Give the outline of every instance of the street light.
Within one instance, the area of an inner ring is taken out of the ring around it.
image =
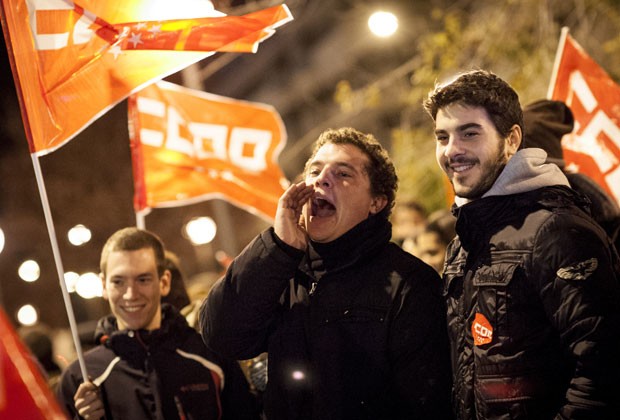
[[[184,230],[186,235],[194,245],[202,245],[210,243],[215,237],[217,229],[216,225],[213,219],[209,217],[197,217],[190,220],[185,226]]]
[[[80,223],[69,230],[67,235],[70,243],[75,246],[80,246],[90,241],[92,235],[90,229]]]
[[[22,263],[18,269],[18,274],[21,279],[27,282],[33,282],[39,279],[40,275],[40,268],[37,262],[33,260],[27,260]]]
[[[37,323],[38,319],[38,315],[37,311],[34,306],[30,304],[26,304],[19,309],[17,313],[17,318],[20,323],[25,326],[31,326]]]
[[[370,16],[368,20],[368,24],[369,28],[373,34],[379,37],[384,38],[388,37],[394,34],[398,28],[398,19],[393,13],[385,11],[377,11]]]
[[[103,296],[103,285],[100,277],[96,273],[92,272],[88,272],[79,276],[75,286],[75,290],[77,294],[81,297],[85,299],[90,299]]]

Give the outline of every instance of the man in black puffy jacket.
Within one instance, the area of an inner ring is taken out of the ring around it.
[[[104,283],[104,298],[109,301],[112,315],[101,319],[96,330],[98,346],[83,355],[89,380],[85,382],[77,361],[71,364],[63,374],[58,391],[60,401],[72,418],[99,419],[167,419],[200,419],[257,420],[259,416],[257,404],[249,391],[248,384],[236,361],[224,359],[206,348],[198,332],[190,326],[173,306],[160,304],[161,296],[168,293],[170,286],[170,272],[166,267],[163,244],[153,233],[135,228],[126,228],[118,231],[108,239],[101,255],[101,276]]]
[[[385,150],[374,137],[349,128],[325,131],[319,138],[304,170],[305,180],[290,186],[280,198],[273,227],[256,237],[232,263],[223,278],[214,286],[201,313],[203,336],[210,347],[231,358],[248,359],[268,350],[268,381],[264,400],[267,417],[274,420],[314,419],[318,420],[451,419],[449,358],[445,319],[445,310],[440,291],[440,279],[433,269],[391,242],[391,226],[388,220],[397,185],[395,170]]]
[[[546,153],[538,148],[522,149],[522,112],[516,92],[502,79],[487,71],[473,71],[462,74],[451,83],[436,87],[424,104],[435,123],[436,155],[439,165],[449,177],[455,191],[456,238],[448,249],[443,277],[448,309],[448,323],[452,352],[454,408],[459,419],[617,419],[619,415],[620,375],[620,323],[619,258],[609,239],[587,212],[587,200],[570,188],[567,179],[556,165],[545,163]]]

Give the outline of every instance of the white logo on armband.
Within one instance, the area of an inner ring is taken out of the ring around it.
[[[556,276],[564,280],[585,280],[596,270],[598,266],[598,262],[597,258],[592,258],[585,261],[579,263],[575,265],[558,269]]]

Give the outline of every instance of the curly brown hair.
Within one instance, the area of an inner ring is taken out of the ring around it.
[[[394,204],[396,192],[398,187],[398,179],[395,168],[389,156],[387,151],[375,137],[371,134],[365,134],[353,128],[347,127],[336,129],[328,129],[321,134],[315,143],[312,154],[306,163],[303,173],[306,173],[311,162],[320,148],[326,144],[350,144],[358,148],[369,158],[369,162],[366,168],[370,181],[372,197],[384,195],[387,199],[387,206],[376,215],[384,218],[388,218]]]

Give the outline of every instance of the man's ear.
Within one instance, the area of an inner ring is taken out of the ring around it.
[[[169,270],[165,270],[161,277],[160,278],[160,295],[163,296],[167,296],[169,293],[171,289],[171,273]]]
[[[521,128],[519,125],[515,124],[512,127],[506,139],[506,152],[509,157],[515,154],[519,148],[523,140],[523,136]]]
[[[99,277],[102,283],[102,297],[106,300],[108,300],[108,296],[106,288],[105,277],[103,273],[101,273],[100,272]]]
[[[370,213],[374,215],[380,212],[386,206],[388,201],[386,196],[384,195],[380,195],[372,198],[370,209]]]

